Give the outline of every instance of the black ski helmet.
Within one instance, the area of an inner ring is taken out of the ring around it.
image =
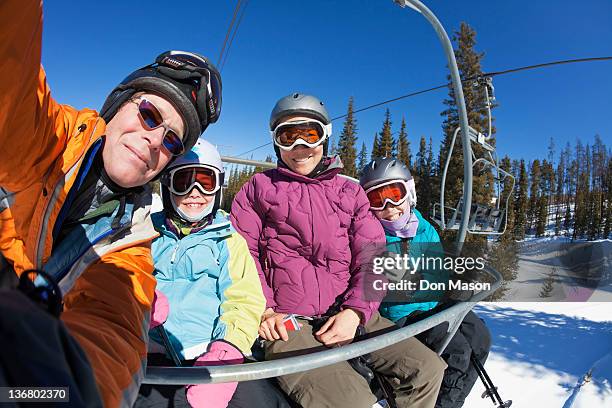
[[[283,118],[293,115],[300,115],[318,120],[325,125],[331,124],[331,120],[323,102],[316,97],[311,95],[296,92],[279,99],[276,103],[271,113],[269,123],[270,130],[273,131]],[[323,143],[323,155],[326,156],[328,151],[329,137]],[[280,161],[280,152],[278,147],[274,146],[275,152]]]
[[[156,58],[154,63],[141,68],[128,75],[110,94],[105,101],[100,112],[101,117],[108,123],[114,116],[122,105],[137,92],[147,92],[158,94],[168,100],[175,107],[182,117],[185,123],[185,131],[183,142],[186,153],[192,148],[209,124],[217,121],[220,115],[222,98],[222,84],[220,74],[216,68],[206,57],[193,53],[181,51],[168,51],[161,54]]]
[[[408,181],[413,178],[410,171],[404,163],[392,157],[387,157],[383,158],[374,158],[371,162],[366,165],[362,171],[360,179],[360,184],[363,188],[365,190],[382,183],[386,181],[397,180],[403,180]]]

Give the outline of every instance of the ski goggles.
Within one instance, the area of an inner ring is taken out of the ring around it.
[[[222,99],[220,76],[216,68],[204,58],[196,54],[184,51],[175,51],[166,52],[157,57],[156,62],[158,66],[171,68],[171,70],[165,69],[159,69],[163,74],[178,80],[192,79],[200,85],[197,88],[197,93],[194,92],[192,96],[196,103],[198,110],[204,109],[208,112],[198,112],[199,116],[204,113],[208,123],[213,123],[217,121],[220,115]],[[201,85],[205,83],[205,88]],[[182,71],[183,73],[176,73]]]
[[[393,180],[377,185],[366,190],[366,194],[372,210],[383,210],[388,203],[395,205],[400,205],[408,198],[410,205],[416,203],[416,197],[414,193],[414,189],[410,189],[410,182],[414,183],[413,179],[409,181],[401,180]]]
[[[220,189],[223,182],[222,177],[218,169],[204,164],[189,164],[187,165],[175,168],[167,172],[161,179],[162,184],[166,185],[173,194],[181,196],[187,194],[196,186],[205,194],[214,194]]]
[[[332,124],[324,125],[321,121],[311,119],[305,120],[291,121],[280,123],[271,133],[275,145],[281,149],[287,151],[292,150],[296,145],[300,144],[312,148],[319,146],[331,133]]]
[[[165,123],[162,115],[152,102],[143,97],[130,100],[138,105],[138,116],[144,129],[148,131],[154,130],[160,127],[164,127],[164,133],[162,143],[165,148],[174,156],[180,156],[185,150],[181,137],[178,136],[177,132],[167,125]]]

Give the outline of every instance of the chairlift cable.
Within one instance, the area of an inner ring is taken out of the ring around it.
[[[564,64],[597,61],[612,60],[612,56],[607,56],[605,57],[595,57],[567,60],[563,60],[544,63],[520,67],[501,71],[497,71],[489,73],[483,73],[480,75],[467,78],[461,81],[464,83],[480,78],[497,76],[515,72],[552,66]],[[451,83],[450,82],[445,84],[404,95],[358,109],[353,111],[353,113],[361,112],[370,109],[402,99],[448,87]],[[332,121],[346,117],[348,115],[344,114],[333,118]]]
[[[612,56],[606,56],[602,57],[594,57],[556,61],[520,67],[510,69],[501,71],[496,71],[488,73],[483,73],[480,75],[462,80],[463,84],[465,82],[472,81],[481,77],[492,77],[522,71],[547,67],[557,65],[587,62],[612,60]],[[418,91],[407,94],[360,108],[353,111],[353,114],[361,112],[390,103],[403,99],[448,87],[451,83],[450,82],[441,85]],[[239,156],[250,153],[271,144],[273,142],[269,142],[265,144],[238,155]],[[333,121],[346,117],[348,115],[344,114],[330,119]]]
[[[225,38],[220,52],[217,64],[218,67],[222,61],[223,56],[227,42],[229,38],[232,28],[240,7],[241,0],[237,0],[236,6],[235,6],[233,15],[227,30]]]
[[[223,69],[227,60],[230,50],[237,32],[240,25],[243,17],[245,13],[246,8],[248,4],[248,0],[245,0],[239,17],[237,22],[234,28],[233,33],[227,46],[226,52],[220,67],[219,68],[220,73]]]

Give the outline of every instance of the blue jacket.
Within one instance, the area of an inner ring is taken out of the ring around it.
[[[405,239],[409,246],[409,256],[415,259],[420,257],[431,258],[443,258],[444,254],[440,238],[437,232],[429,222],[424,219],[418,210],[412,209],[419,222],[416,234],[413,238],[404,239],[390,235],[386,231],[387,249],[390,252],[403,255],[404,251],[402,247],[402,243]],[[408,303],[398,302],[390,302],[386,301],[381,304],[380,311],[381,315],[393,321],[396,321],[416,311],[427,311],[435,307],[439,303],[430,299],[436,298],[440,295],[434,291],[422,291],[412,294],[412,301]],[[435,267],[421,268],[416,272],[421,274],[420,278],[432,282],[442,282],[447,274]]]
[[[172,346],[181,358],[187,360],[195,358],[203,354],[211,341],[223,339],[233,344],[245,354],[249,354],[251,346],[257,337],[260,320],[265,308],[265,300],[255,265],[245,241],[234,229],[226,213],[220,210],[211,224],[203,229],[180,239],[165,226],[165,212],[152,214],[153,223],[161,235],[152,243],[152,252],[155,263],[155,276],[158,282],[157,289],[164,293],[169,300],[170,310],[168,318],[164,325]],[[150,334],[157,343],[164,344],[155,328]]]

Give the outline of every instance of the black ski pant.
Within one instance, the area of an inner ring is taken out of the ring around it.
[[[472,352],[484,366],[491,346],[491,335],[483,320],[478,317],[474,312],[469,311],[455,334],[441,356],[448,366],[445,371],[435,408],[461,408],[478,378],[478,374],[471,360]],[[449,324],[445,322],[416,336],[420,341],[435,351],[442,342],[447,332]],[[411,323],[411,319],[397,322],[402,325]]]

